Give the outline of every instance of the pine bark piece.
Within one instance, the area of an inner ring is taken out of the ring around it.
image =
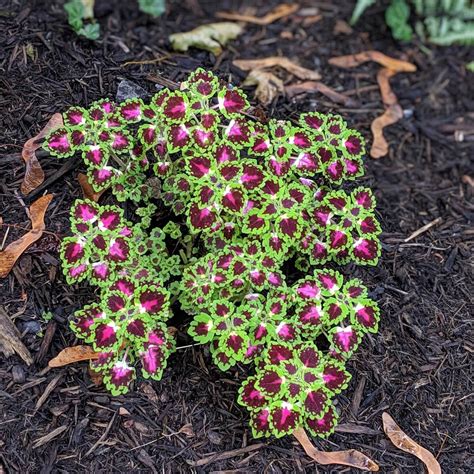
[[[28,365],[33,364],[33,359],[29,351],[23,343],[20,338],[21,337],[20,333],[4,309],[0,306],[0,350],[6,358],[16,354]]]

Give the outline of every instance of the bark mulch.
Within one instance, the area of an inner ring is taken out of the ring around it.
[[[422,48],[415,44],[404,46],[394,43],[384,25],[382,9],[374,7],[349,36],[333,33],[336,20],[349,18],[352,2],[299,2],[323,15],[320,20],[304,23],[294,15],[265,27],[250,24],[217,60],[207,53],[193,50],[186,54],[173,54],[166,39],[170,33],[187,30],[212,19],[216,10],[235,10],[248,4],[265,13],[276,1],[221,2],[190,0],[168,4],[169,13],[156,21],[138,11],[134,2],[97,1],[96,15],[102,27],[102,39],[95,44],[79,38],[68,27],[61,1],[0,1],[0,6],[0,214],[4,220],[0,240],[9,242],[21,235],[29,223],[23,208],[35,198],[23,198],[18,189],[25,170],[19,156],[23,143],[43,126],[51,114],[76,104],[86,106],[97,98],[114,97],[121,79],[133,81],[152,94],[163,80],[181,81],[196,66],[211,68],[222,77],[240,85],[245,76],[231,64],[233,59],[285,55],[321,72],[324,82],[340,91],[351,91],[359,105],[345,109],[314,93],[291,101],[281,98],[264,112],[269,116],[292,118],[305,109],[339,113],[370,140],[370,122],[384,109],[375,87],[376,66],[370,63],[355,70],[339,70],[327,64],[330,57],[374,48],[396,57],[402,52],[419,67],[417,73],[397,75],[391,82],[406,115],[386,132],[391,144],[390,155],[377,161],[367,158],[367,175],[360,183],[374,187],[378,200],[378,213],[384,230],[382,260],[378,268],[347,268],[343,271],[362,278],[380,303],[383,313],[380,333],[367,340],[351,364],[353,378],[350,387],[339,399],[341,422],[335,434],[318,446],[330,450],[356,448],[374,458],[385,472],[420,473],[424,468],[416,458],[393,448],[381,429],[381,413],[388,410],[406,432],[436,455],[445,473],[474,472],[472,453],[473,432],[469,424],[470,363],[473,346],[469,336],[472,321],[474,187],[466,176],[473,178],[474,86],[464,67],[470,58],[468,47]],[[252,440],[245,411],[236,404],[236,391],[245,374],[244,368],[224,374],[212,366],[205,348],[183,348],[174,355],[161,383],[138,382],[134,393],[114,398],[91,382],[85,364],[47,371],[47,361],[75,340],[67,326],[67,316],[93,296],[88,286],[68,287],[62,277],[57,253],[59,239],[68,233],[68,208],[81,193],[76,180],[79,164],[70,165],[43,155],[41,161],[50,184],[40,189],[35,197],[46,189],[56,195],[46,215],[47,233],[25,253],[9,276],[0,281],[0,306],[13,318],[35,362],[29,368],[18,357],[0,358],[0,472],[16,473],[83,472],[349,472],[345,468],[315,466],[292,438],[264,441]],[[228,453],[205,466],[191,467],[195,462],[211,453]],[[410,241],[404,242],[414,231],[439,218],[440,222]],[[190,344],[183,327],[179,327],[179,345]],[[48,323],[40,319],[46,310],[54,314]],[[147,64],[131,64],[126,62],[152,60]]]

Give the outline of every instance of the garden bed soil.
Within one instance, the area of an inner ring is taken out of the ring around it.
[[[213,69],[220,77],[240,85],[246,75],[231,64],[233,59],[285,55],[322,74],[322,81],[340,91],[351,91],[358,104],[352,108],[342,107],[315,93],[289,101],[282,98],[261,112],[270,117],[295,118],[299,112],[312,110],[339,113],[371,143],[370,122],[384,110],[375,86],[378,66],[369,63],[351,71],[329,66],[329,57],[374,49],[396,57],[403,55],[418,66],[417,73],[396,75],[391,81],[404,111],[404,118],[385,132],[391,144],[389,155],[379,160],[366,159],[367,175],[360,183],[373,187],[378,200],[378,216],[384,229],[382,262],[375,268],[346,268],[344,272],[362,278],[382,308],[381,332],[367,339],[349,365],[353,376],[349,389],[337,398],[341,422],[335,434],[317,446],[329,450],[357,448],[376,460],[384,472],[421,473],[424,467],[415,457],[394,448],[383,433],[380,416],[387,410],[410,436],[434,453],[446,473],[474,472],[468,448],[473,439],[469,423],[469,368],[472,345],[467,339],[472,309],[473,184],[473,83],[464,66],[471,58],[467,47],[438,48],[396,44],[384,26],[382,9],[373,7],[351,34],[334,33],[335,21],[349,18],[351,2],[306,2],[308,18],[293,15],[268,26],[247,25],[244,32],[217,60],[207,52],[192,50],[187,54],[175,54],[169,49],[168,35],[212,20],[216,10],[235,10],[249,4],[263,14],[277,1],[217,2],[190,0],[168,4],[168,14],[155,20],[137,11],[135,3],[97,1],[96,15],[103,31],[97,44],[78,38],[69,28],[60,1],[0,1],[0,213],[5,225],[0,230],[0,243],[8,229],[7,243],[20,236],[29,225],[24,207],[46,190],[55,196],[46,215],[46,235],[26,251],[8,277],[0,280],[0,305],[13,319],[35,361],[29,368],[18,357],[0,358],[0,472],[16,473],[83,472],[348,472],[348,468],[316,466],[293,438],[252,440],[245,410],[236,404],[236,392],[247,369],[240,367],[225,374],[212,366],[209,355],[203,347],[182,348],[174,354],[161,382],[138,381],[135,392],[115,398],[91,382],[85,363],[47,371],[47,361],[75,341],[66,319],[82,304],[94,297],[87,285],[68,286],[62,277],[58,256],[58,241],[67,234],[69,205],[82,194],[75,178],[82,167],[76,162],[63,169],[65,162],[42,155],[41,163],[51,183],[33,197],[22,197],[18,189],[25,170],[19,155],[24,142],[39,131],[53,113],[104,97],[114,97],[122,78],[135,82],[152,95],[164,79],[178,82],[197,66]],[[210,454],[243,449],[202,467],[191,465]],[[178,322],[178,346],[190,345],[183,321]],[[436,219],[438,223],[407,243],[406,237]],[[46,311],[53,311],[53,318],[44,324],[39,317]]]

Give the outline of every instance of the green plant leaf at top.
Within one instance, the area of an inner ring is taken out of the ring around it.
[[[405,0],[393,0],[392,2],[385,12],[385,18],[387,25],[391,28],[393,37],[401,41],[410,41],[412,37],[413,31],[411,27],[408,23],[410,16],[410,8]]]
[[[147,13],[155,17],[161,16],[166,10],[166,5],[165,0],[138,0],[139,7],[142,12]]]
[[[376,3],[376,0],[358,0],[353,12],[352,16],[350,20],[350,24],[353,25],[358,21],[360,17],[365,11],[368,8],[372,5]]]

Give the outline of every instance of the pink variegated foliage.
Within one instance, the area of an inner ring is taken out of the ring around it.
[[[345,278],[338,272],[325,267],[325,263],[375,265],[381,253],[380,237],[381,229],[375,215],[375,198],[369,188],[340,189],[342,184],[363,177],[364,140],[358,132],[349,128],[341,117],[313,112],[303,114],[298,120],[271,120],[264,124],[253,119],[245,93],[220,81],[214,74],[198,68],[177,90],[163,89],[147,102],[132,98],[118,105],[106,100],[93,103],[89,108],[73,107],[64,114],[64,126],[47,136],[44,147],[59,158],[80,154],[88,170],[88,177],[95,191],[110,189],[119,202],[127,200],[127,220],[121,207],[77,200],[71,211],[72,236],[64,238],[61,253],[66,278],[71,284],[85,280],[99,287],[99,301],[78,311],[71,323],[74,332],[101,353],[92,368],[103,373],[106,385],[114,394],[127,392],[140,366],[142,377],[159,379],[175,344],[166,325],[175,304],[192,317],[189,333],[197,343],[209,345],[213,362],[224,371],[238,364],[252,364],[255,370],[240,387],[239,402],[248,409],[254,436],[283,436],[302,426],[317,437],[331,434],[339,417],[332,400],[349,384],[350,376],[345,365],[367,334],[378,331],[379,309],[359,280]]]

